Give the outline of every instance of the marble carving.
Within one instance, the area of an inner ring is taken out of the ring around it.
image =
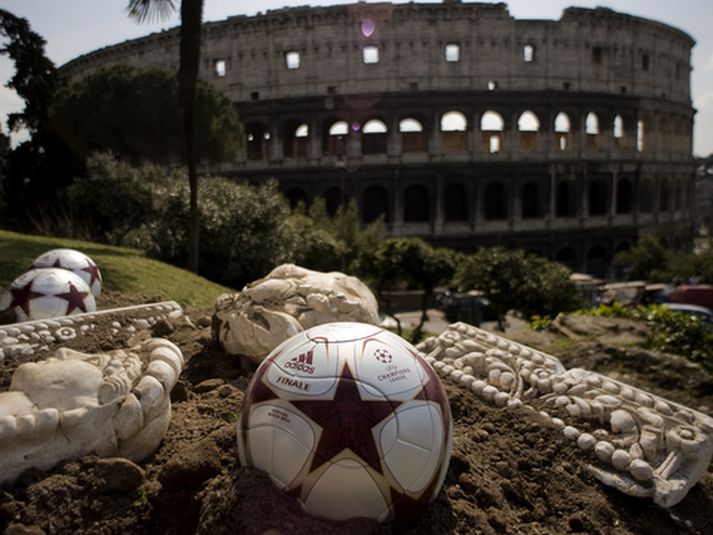
[[[92,453],[102,456],[123,456],[137,462],[152,453],[163,439],[171,418],[170,393],[183,368],[183,357],[179,348],[167,340],[151,338],[133,347],[99,354],[86,354],[66,348],[59,348],[54,356],[43,361],[22,364],[14,372],[9,390],[0,394],[0,483],[13,480],[30,466],[47,470],[60,461]]]
[[[213,338],[230,354],[246,356],[256,363],[261,362],[270,351],[280,343],[293,335],[316,325],[337,321],[350,321],[374,324],[378,322],[378,307],[376,299],[367,286],[357,278],[338,272],[324,273],[310,270],[286,263],[276,268],[265,277],[248,285],[239,293],[232,295],[223,295],[217,300],[213,317]]]
[[[650,497],[659,505],[669,507],[681,501],[691,487],[704,476],[713,454],[713,418],[675,403],[594,372],[577,369],[565,369],[557,358],[463,323],[455,323],[441,334],[426,340],[418,346],[440,375],[471,391],[488,402],[505,407],[528,407],[539,420],[560,430],[582,450],[588,452],[590,460],[589,470],[601,481],[631,496]],[[586,421],[586,430],[580,429]]]

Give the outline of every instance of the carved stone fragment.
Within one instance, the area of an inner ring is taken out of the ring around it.
[[[169,425],[171,413],[170,393],[183,368],[183,357],[179,348],[165,339],[151,338],[129,349],[120,349],[98,354],[87,354],[64,348],[57,350],[54,356],[43,361],[23,364],[16,369],[8,391],[0,393],[0,483],[13,480],[27,468],[34,467],[46,470],[62,460],[93,453],[102,456],[122,456],[138,462],[157,448]]]
[[[258,364],[273,349],[283,341],[295,334],[316,325],[337,321],[350,321],[374,324],[378,322],[378,305],[373,293],[357,278],[338,272],[324,273],[310,270],[290,264],[286,264],[276,268],[265,277],[246,286],[241,293],[220,296],[216,303],[213,318],[213,338],[230,354],[246,356]]]
[[[591,371],[575,368],[566,370],[557,358],[463,323],[455,323],[440,335],[425,340],[418,347],[442,377],[446,377],[491,403],[500,406],[530,406],[535,417],[559,429],[591,458],[589,469],[602,482],[632,496],[652,497],[655,503],[667,507],[677,504],[704,475],[713,455],[713,418],[645,391]],[[584,419],[588,424],[586,432],[577,428]]]

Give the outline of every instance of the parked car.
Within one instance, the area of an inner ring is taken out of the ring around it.
[[[666,303],[662,303],[662,305],[672,310],[690,315],[698,318],[702,322],[711,325],[713,328],[713,310],[706,307],[693,304],[668,302]]]
[[[446,290],[443,294],[440,300],[440,308],[444,313],[447,321],[451,322],[462,321],[478,327],[483,321],[496,321],[497,317],[491,305],[489,300],[475,292],[464,293],[452,290]]]
[[[702,285],[682,285],[676,286],[670,294],[669,299],[671,302],[692,304],[702,306],[713,310],[713,285],[700,284]]]

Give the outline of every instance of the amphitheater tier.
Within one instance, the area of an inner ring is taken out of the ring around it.
[[[330,211],[348,199],[356,199],[363,223],[384,215],[392,235],[420,235],[435,243],[466,249],[495,244],[519,246],[559,259],[576,269],[609,276],[614,253],[632,245],[644,231],[658,234],[672,247],[686,246],[692,239],[693,168],[691,142],[694,111],[690,99],[690,53],[694,42],[687,34],[664,24],[603,9],[566,8],[559,20],[516,20],[503,4],[447,2],[439,4],[358,4],[313,8],[290,8],[205,24],[201,74],[234,102],[245,126],[246,144],[234,160],[213,170],[257,182],[275,176],[293,204],[325,195]],[[60,72],[71,80],[103,67],[121,63],[176,71],[178,34],[175,29],[94,51],[65,64]]]

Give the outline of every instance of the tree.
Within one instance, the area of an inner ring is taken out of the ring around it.
[[[627,272],[628,278],[647,280],[651,278],[651,274],[657,270],[663,270],[667,264],[666,252],[659,239],[652,235],[645,235],[639,240],[638,244],[631,249],[617,253],[614,258],[614,264],[624,268]]]
[[[501,247],[481,249],[475,254],[463,259],[454,278],[455,283],[462,291],[479,290],[489,299],[498,319],[499,329],[504,330],[506,313],[513,308],[529,318],[535,315],[555,315],[559,312],[573,310],[579,307],[580,303],[576,287],[569,278],[570,270],[559,263],[549,261],[541,257],[527,254],[520,250],[508,250]]]
[[[190,192],[190,212],[189,221],[190,243],[188,262],[188,268],[197,273],[199,260],[199,226],[197,157],[195,139],[195,108],[201,47],[203,0],[182,0],[180,10],[181,25],[180,30],[180,50],[178,82],[178,94],[183,113],[183,124],[185,140],[185,156],[188,172]],[[174,0],[129,0],[128,11],[130,16],[141,22],[152,17],[162,18],[175,10]]]
[[[404,283],[410,288],[418,288],[424,291],[421,303],[421,315],[419,323],[414,329],[412,336],[412,341],[416,342],[420,339],[423,326],[428,319],[427,309],[432,300],[435,287],[439,284],[448,282],[453,277],[458,260],[459,254],[451,250],[440,248],[434,248],[420,238],[390,238],[383,241],[376,249],[371,260],[371,270],[376,281],[377,291],[383,301],[383,289],[386,283]]]
[[[98,71],[58,91],[51,106],[50,117],[52,124],[79,156],[85,159],[93,152],[111,152],[136,165],[148,161],[156,163],[170,163],[180,159],[185,143],[180,117],[180,108],[175,90],[176,76],[165,71],[140,69],[119,65]],[[196,127],[198,134],[197,153],[200,161],[220,161],[232,158],[242,141],[242,131],[232,102],[209,84],[201,82],[198,86],[196,108]]]
[[[48,108],[58,84],[55,66],[44,54],[45,39],[32,31],[26,19],[17,17],[5,10],[0,9],[0,36],[7,40],[0,49],[0,55],[7,55],[14,63],[15,73],[6,86],[16,91],[24,103],[23,112],[8,114],[8,126],[11,132],[25,128],[30,132],[30,139],[4,155],[2,168],[4,196],[12,201],[7,203],[7,210],[11,212],[12,225],[18,228],[29,227],[28,219],[40,212],[45,211],[56,198],[59,190],[81,171],[81,166],[58,135],[51,128],[48,118]]]

